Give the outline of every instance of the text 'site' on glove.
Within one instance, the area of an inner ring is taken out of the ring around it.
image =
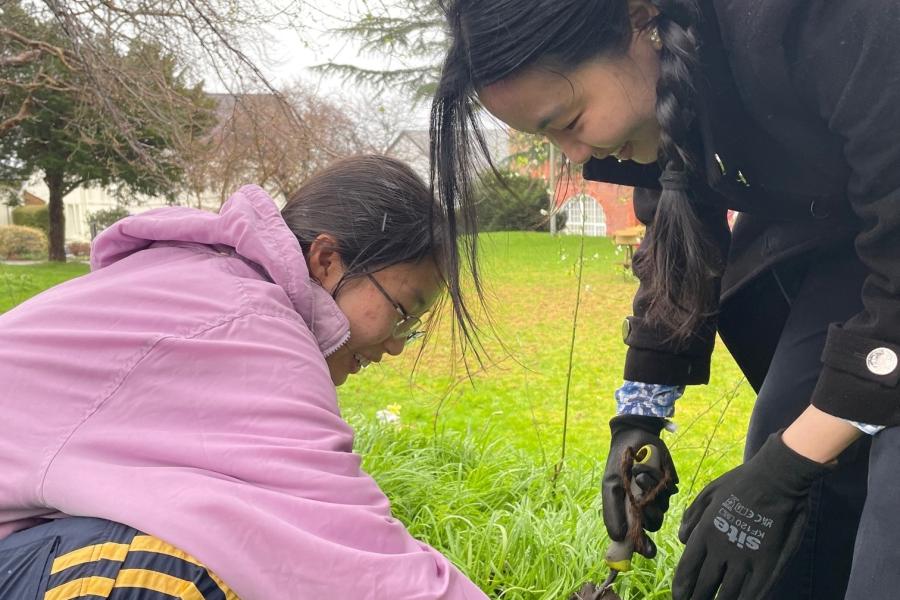
[[[764,597],[778,578],[801,541],[808,510],[810,487],[831,468],[803,457],[786,446],[779,432],[770,436],[757,454],[746,463],[730,471],[709,484],[685,512],[678,537],[687,546],[676,570],[673,588],[673,600],[758,600]]]
[[[611,540],[621,541],[625,538],[629,528],[626,509],[629,501],[626,495],[622,471],[623,458],[629,449],[633,452],[649,443],[659,451],[661,468],[669,472],[670,481],[641,512],[643,530],[654,532],[661,528],[665,512],[668,510],[670,497],[677,492],[678,478],[668,448],[658,436],[668,421],[657,417],[634,415],[619,415],[610,420],[611,436],[610,448],[602,483],[602,503],[604,523]],[[630,474],[644,491],[652,490],[663,480],[663,473],[659,470],[635,463]],[[651,539],[645,535],[645,545],[636,547],[645,557],[652,558],[656,553],[656,548]]]

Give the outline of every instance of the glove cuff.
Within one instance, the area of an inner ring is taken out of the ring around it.
[[[782,439],[783,429],[770,436],[751,461],[768,472],[777,475],[777,480],[786,493],[805,494],[812,485],[823,476],[833,470],[834,466],[819,463],[799,454],[787,446]]]
[[[639,429],[645,431],[658,437],[660,433],[668,424],[668,420],[658,417],[641,415],[623,414],[612,418],[609,423],[611,432],[614,437],[617,432],[626,429]]]

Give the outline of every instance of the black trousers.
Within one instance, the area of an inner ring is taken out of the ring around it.
[[[746,439],[745,460],[754,455],[771,433],[786,427],[806,409],[822,366],[820,360],[829,323],[844,321],[862,309],[861,290],[866,271],[851,247],[812,252],[778,267],[723,303],[719,327],[722,338],[758,394]],[[810,517],[802,544],[767,600],[872,600],[900,598],[900,552],[896,549],[900,526],[893,512],[900,496],[900,471],[891,464],[900,454],[900,436],[894,427],[873,437],[866,435],[839,456],[839,467],[816,485],[810,496]],[[868,477],[871,453],[872,473],[880,473],[878,485],[869,490]],[[883,569],[873,570],[873,557]],[[894,587],[884,578],[893,579]]]
[[[81,517],[68,517],[47,522],[13,534],[0,541],[0,599],[9,600],[238,600],[237,596],[215,575],[191,556],[159,539],[122,524],[100,519]]]

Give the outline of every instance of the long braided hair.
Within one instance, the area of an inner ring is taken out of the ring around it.
[[[696,120],[697,42],[695,27],[700,17],[693,0],[653,0],[660,12],[651,25],[657,29],[662,45],[660,52],[660,75],[657,85],[656,114],[661,133],[660,161],[664,170],[660,179],[662,189],[647,239],[635,259],[635,271],[648,288],[647,295],[650,299],[643,318],[660,325],[676,339],[685,340],[716,308],[718,290],[714,280],[721,274],[723,260],[719,248],[705,233],[697,211],[697,204],[690,199],[690,183],[697,173],[697,150],[694,146],[693,126]]]
[[[462,230],[460,249],[450,260],[467,263],[481,297],[477,263],[477,223],[473,199],[473,180],[481,163],[493,168],[479,124],[477,91],[534,66],[545,66],[566,74],[592,59],[626,55],[634,36],[627,0],[438,0],[446,15],[450,43],[432,105],[431,122],[431,171],[436,193],[449,217],[446,221],[450,240]],[[661,42],[656,112],[661,131],[660,163],[663,169],[661,195],[647,238],[635,261],[635,269],[648,289],[649,302],[644,317],[669,332],[674,339],[685,340],[716,307],[716,280],[723,260],[716,245],[705,235],[695,204],[690,201],[690,182],[697,170],[697,153],[691,143],[695,114],[697,51],[695,27],[700,15],[693,0],[651,0],[659,11],[645,26],[657,28]]]

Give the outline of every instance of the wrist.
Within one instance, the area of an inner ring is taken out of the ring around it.
[[[612,418],[609,423],[612,434],[614,435],[619,431],[627,429],[639,429],[654,435],[659,436],[662,430],[666,428],[668,421],[663,418],[653,416],[628,414],[621,414]]]
[[[783,432],[782,439],[785,445],[798,454],[816,462],[824,464],[834,461],[844,450],[862,435],[861,431],[846,421],[810,406]]]

